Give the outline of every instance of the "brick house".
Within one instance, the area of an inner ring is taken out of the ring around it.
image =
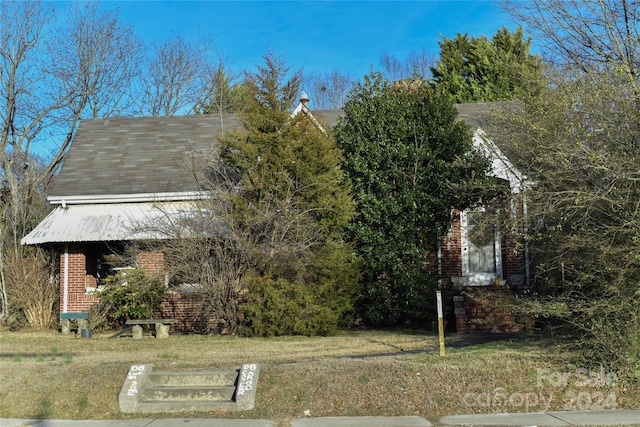
[[[217,150],[217,137],[223,134],[223,129],[234,129],[240,126],[238,119],[230,114],[221,118],[211,116],[113,118],[83,120],[75,136],[70,150],[59,174],[49,193],[48,200],[55,208],[41,223],[22,240],[22,244],[46,246],[56,251],[60,257],[60,313],[89,311],[90,307],[98,301],[96,290],[101,279],[119,269],[135,266],[143,268],[147,274],[164,275],[164,254],[141,249],[137,254],[137,259],[123,259],[126,245],[167,238],[163,225],[177,223],[195,209],[193,201],[207,197],[190,172],[189,165],[195,157],[207,155]],[[182,320],[178,327],[190,329],[198,328],[186,312],[196,303],[178,293],[170,292],[165,307],[172,307],[172,312],[162,313],[168,317],[176,317]],[[140,224],[152,224],[154,227],[141,227]]]
[[[496,112],[513,108],[513,103],[491,103],[457,104],[458,116],[474,129],[473,143],[491,162],[490,174],[498,180],[507,195],[507,206],[503,207],[511,218],[512,227],[505,231],[498,226],[485,230],[486,237],[479,242],[472,231],[481,224],[484,216],[490,215],[481,208],[462,212],[454,211],[452,225],[440,243],[438,251],[442,275],[450,280],[455,291],[454,302],[456,332],[492,331],[497,332],[518,332],[532,327],[528,320],[515,318],[508,307],[513,291],[528,289],[530,279],[530,267],[529,251],[526,240],[521,237],[527,233],[526,214],[527,208],[525,191],[527,186],[527,179],[504,154],[497,144],[487,136],[485,131],[498,132],[492,125]]]
[[[238,117],[226,113],[223,117],[204,115],[173,117],[110,118],[83,120],[76,134],[62,168],[47,198],[55,208],[43,221],[22,240],[22,244],[45,246],[56,251],[60,258],[60,313],[87,312],[98,300],[96,290],[105,276],[133,264],[143,268],[147,274],[164,275],[164,253],[145,248],[144,242],[168,238],[162,225],[177,224],[195,210],[193,201],[207,197],[187,168],[197,156],[216,155],[218,148],[218,138],[227,131],[241,127]],[[439,272],[450,280],[460,291],[456,298],[456,326],[460,332],[472,331],[478,303],[472,296],[473,291],[498,286],[523,287],[528,281],[526,250],[517,252],[511,250],[511,234],[497,231],[486,245],[478,245],[468,236],[483,212],[453,212],[454,221],[449,233],[444,237],[437,251]],[[493,142],[484,135],[482,123],[489,115],[491,104],[463,104],[457,106],[461,118],[475,129],[474,142],[492,160],[492,175],[506,184],[514,196],[522,191],[524,179]],[[177,330],[208,330],[206,323],[212,320],[198,318],[195,308],[199,302],[194,294],[173,290],[168,293],[160,315],[178,319]],[[341,114],[340,110],[310,112],[307,106],[308,99],[305,95],[292,114],[306,114],[322,128],[321,123],[333,128]],[[141,244],[135,260],[123,260],[121,255],[127,245]],[[519,215],[527,206],[512,206],[513,215]],[[141,223],[154,225],[140,228]]]

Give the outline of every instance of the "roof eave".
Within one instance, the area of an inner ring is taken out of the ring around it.
[[[118,203],[134,203],[147,202],[170,201],[180,201],[201,200],[210,197],[210,193],[203,191],[192,191],[188,192],[143,193],[126,194],[86,195],[50,196],[47,198],[50,204],[57,205],[95,204]]]

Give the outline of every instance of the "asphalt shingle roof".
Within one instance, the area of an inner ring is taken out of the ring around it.
[[[49,194],[53,198],[88,196],[173,193],[197,191],[196,183],[185,163],[193,157],[216,154],[218,149],[218,138],[225,132],[243,127],[240,121],[234,114],[224,114],[221,119],[218,115],[203,115],[160,117],[112,118],[82,120],[62,168]],[[490,123],[493,110],[502,103],[457,104],[459,116],[475,130],[480,126],[486,130]],[[324,125],[333,128],[342,114],[343,110],[313,110],[313,115]]]
[[[191,156],[198,156],[217,151],[218,139],[222,133],[241,126],[239,120],[233,115],[216,116],[212,115],[190,116],[117,118],[82,120],[60,172],[49,194],[54,197],[162,193],[197,191],[196,184],[185,164]]]

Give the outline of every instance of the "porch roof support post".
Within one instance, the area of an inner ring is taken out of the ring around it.
[[[69,264],[69,251],[68,244],[65,244],[64,249],[64,264],[63,287],[63,313],[66,313],[68,310],[68,284],[69,276],[68,272]]]

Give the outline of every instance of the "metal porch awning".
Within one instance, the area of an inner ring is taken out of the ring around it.
[[[22,245],[33,245],[53,243],[147,240],[170,239],[184,234],[199,217],[206,214],[194,202],[180,201],[173,202],[109,203],[103,204],[69,205],[56,207],[40,224],[21,240]]]

